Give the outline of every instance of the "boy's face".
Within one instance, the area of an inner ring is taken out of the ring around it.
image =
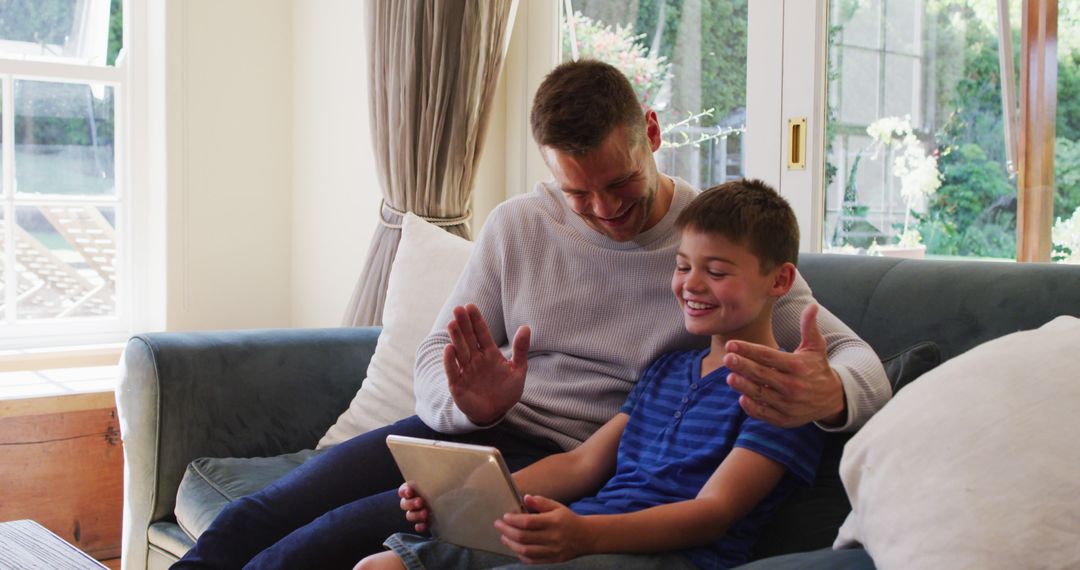
[[[771,328],[771,312],[765,310],[770,301],[788,290],[778,278],[782,265],[763,274],[759,259],[746,247],[717,234],[704,233],[691,228],[683,229],[671,286],[682,310],[686,329],[694,335],[720,335],[730,338],[745,338]]]

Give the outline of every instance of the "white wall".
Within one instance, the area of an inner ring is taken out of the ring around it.
[[[378,218],[379,190],[369,130],[364,3],[351,0],[188,0],[164,2],[166,37],[166,84],[167,284],[166,329],[175,330],[230,328],[338,326],[360,274]],[[477,178],[474,236],[490,209],[507,197],[527,190],[507,169],[507,124],[522,125],[523,90],[516,88],[510,105],[506,88],[499,89]],[[519,41],[516,47],[524,55],[527,46]]]
[[[293,87],[292,2],[288,0],[187,0],[165,3],[166,51],[165,101],[167,210],[166,325],[169,330],[287,326],[291,324],[292,202],[292,110]]]
[[[376,174],[369,125],[366,43],[364,32],[364,3],[350,0],[293,1],[293,66],[292,221],[293,225],[291,319],[293,327],[339,326],[353,289],[361,273],[372,234],[377,227],[381,194]]]

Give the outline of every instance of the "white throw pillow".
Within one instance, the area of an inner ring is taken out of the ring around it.
[[[880,570],[918,568],[1080,568],[1080,371],[1080,318],[1062,316],[1035,330],[1014,333],[986,343],[948,361],[904,389],[851,439],[844,450],[840,473],[853,507],[833,547],[840,548],[862,543]]]
[[[473,246],[472,242],[451,234],[411,214],[405,214],[401,239],[389,276],[383,318],[383,326],[363,384],[348,408],[318,443],[318,449],[335,445],[362,433],[384,426],[414,414],[413,372],[417,347],[432,329],[437,315],[452,291],[467,261]]]

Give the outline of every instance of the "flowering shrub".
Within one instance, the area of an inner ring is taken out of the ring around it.
[[[1069,219],[1059,218],[1054,224],[1052,231],[1052,237],[1055,253],[1053,260],[1080,264],[1080,208],[1078,208]]]
[[[884,148],[897,147],[899,151],[893,162],[893,174],[901,180],[901,194],[910,210],[923,211],[928,197],[934,194],[941,185],[941,177],[938,169],[937,158],[927,154],[923,145],[915,136],[908,117],[884,117],[871,124],[866,130],[868,135]]]
[[[657,98],[667,78],[670,65],[663,56],[650,56],[647,49],[640,42],[644,35],[634,35],[630,25],[608,25],[576,12],[572,21],[579,59],[594,59],[609,63],[621,71],[630,81],[642,104],[650,108],[656,108]],[[563,58],[568,59],[572,58],[571,34],[565,32],[562,36]],[[570,29],[571,22],[564,22],[565,29]]]

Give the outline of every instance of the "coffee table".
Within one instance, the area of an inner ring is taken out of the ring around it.
[[[0,523],[0,568],[7,570],[98,570],[107,568],[74,546],[65,541],[41,525],[31,520],[19,520]]]

